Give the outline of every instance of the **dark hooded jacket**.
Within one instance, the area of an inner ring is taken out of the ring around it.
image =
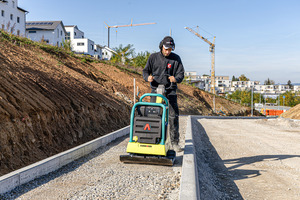
[[[158,87],[159,84],[164,84],[167,88],[176,90],[177,86],[177,83],[181,83],[184,78],[184,68],[180,58],[178,55],[172,52],[169,56],[165,57],[162,53],[163,52],[158,52],[150,55],[145,67],[143,70],[143,77],[145,81],[148,81],[149,74],[150,75],[154,76],[154,80],[151,84],[152,88]],[[174,76],[176,80],[176,83],[172,83],[172,86],[168,78],[170,76]]]

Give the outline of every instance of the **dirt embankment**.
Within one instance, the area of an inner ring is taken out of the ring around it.
[[[18,45],[10,42],[0,36],[0,168],[0,175],[7,173],[75,146],[125,126],[129,124],[130,109],[133,101],[133,78],[136,78],[136,83],[139,87],[140,95],[150,91],[149,84],[145,82],[140,74],[132,73],[127,70],[101,63],[90,63],[61,52],[52,52],[48,53],[40,48],[26,44]],[[212,95],[189,86],[180,84],[178,92],[178,100],[181,114],[213,115]],[[216,111],[221,109],[228,115],[248,114],[250,109],[220,98],[216,98]]]
[[[65,54],[51,55],[39,49],[29,47],[25,48],[19,47],[3,40],[0,44],[0,150],[0,175],[24,166],[95,138],[128,125],[130,106],[127,102],[113,94],[120,90],[126,90],[123,86],[113,81],[106,75],[102,73],[92,65],[84,63]]]

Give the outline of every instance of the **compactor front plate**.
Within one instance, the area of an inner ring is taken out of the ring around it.
[[[159,165],[168,166],[173,166],[175,159],[176,155],[162,156],[143,155],[135,154],[132,154],[128,155],[121,155],[120,157],[120,161],[126,163],[145,164]]]

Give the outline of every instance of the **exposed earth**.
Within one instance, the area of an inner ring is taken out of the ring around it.
[[[141,68],[131,69],[127,66],[113,66],[109,63],[97,62],[91,62],[87,59],[79,57],[54,47],[33,43],[27,39],[10,36],[0,31],[0,166],[0,175],[2,175],[73,147],[128,125],[131,106],[133,105],[133,79],[136,78],[136,83],[139,88],[139,94],[150,92],[149,84],[144,81],[140,73]],[[180,114],[215,115],[221,112],[229,116],[234,115],[250,115],[250,108],[218,97],[215,98],[215,105],[217,113],[213,113],[213,95],[188,85],[180,84],[178,91],[178,99]]]
[[[282,113],[280,116],[284,118],[288,118],[293,119],[300,120],[300,104],[299,104],[295,106],[290,109],[286,112]]]

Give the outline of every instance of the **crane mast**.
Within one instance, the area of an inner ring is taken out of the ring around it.
[[[105,23],[107,27],[106,27],[108,30],[108,48],[110,45],[110,28],[114,28],[125,27],[130,27],[135,26],[148,25],[157,24],[155,23],[148,23],[134,24],[133,25],[132,21],[131,19],[131,24],[127,25],[118,25],[110,26],[108,25],[104,22]]]
[[[211,42],[199,34],[199,33],[188,27],[185,27],[185,29],[186,29],[197,36],[198,37],[200,38],[210,45],[210,49],[209,50],[211,53],[211,60],[212,58],[211,65],[211,91],[214,95],[215,93],[215,38],[216,38],[214,35],[213,42]]]

